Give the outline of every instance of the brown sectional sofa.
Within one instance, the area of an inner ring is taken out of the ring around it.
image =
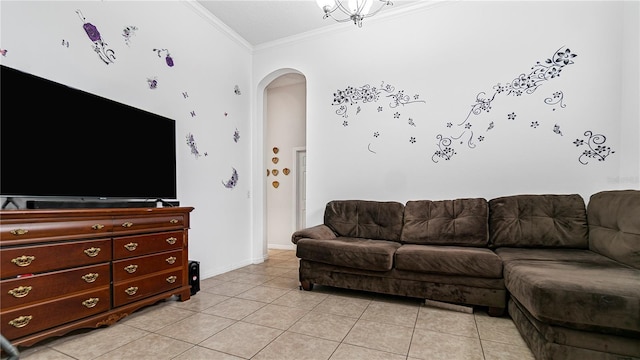
[[[490,315],[500,315],[506,309],[537,359],[640,359],[640,190],[613,190],[591,195],[588,208],[580,195],[516,195],[487,200],[480,198],[433,201],[422,200],[405,203],[356,200],[336,200],[326,204],[323,224],[294,232],[292,236],[300,262],[299,275],[302,288],[309,291],[316,284],[428,299],[458,304],[487,307]]]

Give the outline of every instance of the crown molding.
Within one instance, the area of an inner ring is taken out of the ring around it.
[[[250,52],[252,52],[254,48],[250,43],[243,38],[219,19],[212,14],[196,1],[194,0],[180,0],[180,2],[192,10],[210,24],[214,26],[218,30],[225,34],[232,40],[240,45]]]

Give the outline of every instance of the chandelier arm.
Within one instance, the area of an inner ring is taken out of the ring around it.
[[[336,7],[330,12],[332,12],[338,9],[340,9],[343,13],[349,17],[352,15],[348,8],[343,5],[341,0],[335,0]]]
[[[375,15],[381,11],[384,7],[389,5],[393,5],[393,3],[392,1],[384,0],[378,0],[385,3],[381,4],[379,8],[378,9],[363,16],[361,17],[363,18],[367,18]]]

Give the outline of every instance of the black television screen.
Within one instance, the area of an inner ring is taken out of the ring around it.
[[[174,120],[114,101],[5,66],[0,64],[1,71],[0,76],[0,195],[6,197],[56,197],[90,199],[176,199],[176,144]]]

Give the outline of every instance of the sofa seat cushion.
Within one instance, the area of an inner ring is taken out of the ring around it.
[[[480,248],[461,246],[422,245],[404,244],[396,252],[396,268],[400,270],[449,275],[464,276],[470,276],[482,278],[502,278],[502,260],[492,251],[486,248]]]
[[[300,239],[297,244],[296,254],[298,258],[333,265],[366,270],[379,271],[387,271],[392,270],[395,250],[401,246],[399,243],[391,241],[366,239],[347,237],[337,237],[339,238],[329,240],[313,239]]]
[[[576,249],[534,249],[500,248],[495,251],[503,259],[505,284],[507,289],[537,320],[554,325],[589,331],[608,333],[640,334],[640,271],[588,250]]]

